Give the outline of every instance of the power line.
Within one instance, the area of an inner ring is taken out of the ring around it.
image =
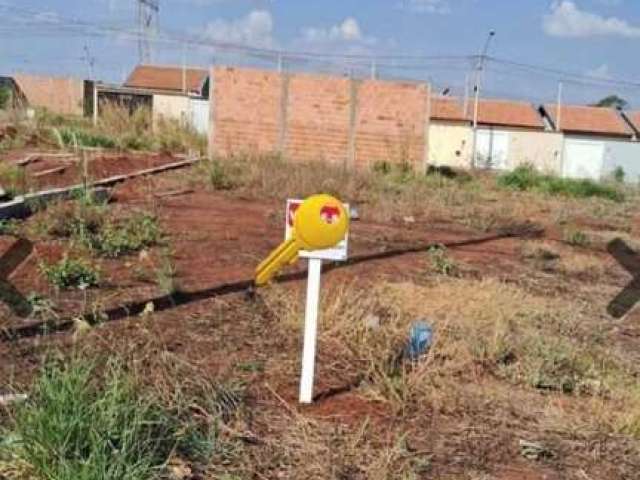
[[[424,73],[421,77],[434,72],[452,73],[469,72],[479,59],[480,55],[411,55],[380,53],[356,54],[269,49],[230,42],[214,41],[202,35],[187,35],[182,32],[158,28],[155,43],[170,48],[176,48],[182,52],[185,46],[209,51],[216,55],[235,55],[256,61],[281,62],[291,65],[323,65],[337,69],[351,68],[370,71],[372,64],[377,69],[393,72],[411,71]],[[14,6],[0,0],[0,9],[14,14],[8,18],[14,23],[0,28],[0,33],[9,34],[15,33],[54,37],[64,35],[95,37],[107,37],[116,35],[123,41],[141,41],[146,35],[142,28],[137,30],[120,25],[70,18],[54,14],[47,15],[32,9]],[[529,78],[533,75],[564,83],[597,88],[622,88],[635,91],[640,89],[640,83],[619,79],[606,79],[574,72],[499,58],[486,56],[486,68],[488,73]],[[137,0],[141,2],[152,2],[152,0]],[[446,85],[452,82],[440,81]]]

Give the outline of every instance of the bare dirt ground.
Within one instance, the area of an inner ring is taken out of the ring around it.
[[[317,402],[306,408],[296,404],[301,336],[299,327],[282,327],[280,298],[301,302],[305,279],[303,262],[287,271],[279,283],[256,292],[250,287],[254,266],[283,239],[284,197],[261,199],[237,192],[219,192],[185,181],[186,172],[172,172],[124,183],[114,189],[110,208],[132,211],[142,209],[156,213],[166,236],[162,245],[117,259],[99,259],[103,281],[98,290],[55,292],[40,272],[40,262],[60,258],[69,247],[66,239],[36,239],[32,255],[8,279],[19,291],[53,298],[54,321],[43,333],[40,319],[17,317],[3,304],[1,326],[7,334],[0,342],[0,377],[15,388],[26,388],[50,351],[80,349],[132,359],[154,381],[186,365],[200,376],[220,382],[240,382],[245,386],[248,415],[232,427],[256,440],[243,442],[241,460],[228,460],[236,477],[220,477],[220,469],[189,478],[293,478],[302,471],[310,478],[414,478],[528,480],[636,478],[640,463],[637,439],[584,421],[596,402],[605,409],[621,404],[510,382],[477,362],[448,376],[435,379],[422,401],[391,400],[360,378],[355,357],[337,348],[330,331],[320,340],[316,384]],[[640,349],[640,319],[635,313],[618,322],[607,316],[606,304],[631,278],[605,250],[603,241],[580,247],[567,244],[553,211],[521,219],[518,225],[498,225],[485,231],[456,221],[404,215],[400,210],[390,221],[368,213],[351,225],[349,263],[326,266],[322,281],[326,300],[360,290],[377,296],[376,286],[412,284],[427,291],[451,292],[420,300],[419,294],[402,297],[418,311],[453,312],[463,308],[468,299],[454,297],[462,291],[489,288],[506,288],[505,297],[517,302],[516,292],[574,306],[576,318],[589,318],[587,329],[596,329],[609,349],[622,351],[631,364]],[[108,156],[93,158],[90,173],[94,179],[175,161],[171,156]],[[174,265],[178,292],[169,298],[151,273],[167,249]],[[436,272],[426,249],[432,244],[443,244],[457,271],[453,279]],[[596,233],[618,231],[619,224],[604,218],[574,217],[574,226]],[[38,186],[64,186],[78,181],[78,165],[70,165],[63,173],[38,179]],[[551,452],[532,459],[522,456],[519,440],[538,442]],[[101,311],[103,320],[92,326],[79,326],[77,314],[94,310]],[[44,159],[28,166],[29,174],[62,165],[59,159]],[[629,220],[624,233],[629,239],[640,238],[639,215]],[[558,259],[526,253],[537,248],[552,250]],[[0,255],[16,240],[11,236],[1,236]],[[48,213],[43,210],[27,221],[33,223]],[[22,157],[25,152],[13,152],[4,161]],[[411,476],[392,476],[392,472],[411,472]],[[308,451],[296,441],[311,445]]]

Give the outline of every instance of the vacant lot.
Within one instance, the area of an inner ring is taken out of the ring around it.
[[[618,185],[564,186],[552,179],[535,179],[524,169],[515,176],[414,174],[401,168],[380,166],[371,172],[347,173],[324,164],[288,164],[277,158],[243,157],[202,161],[194,167],[131,180],[115,186],[107,204],[84,192],[74,200],[42,206],[27,220],[1,223],[0,254],[9,251],[19,237],[33,244],[31,253],[7,278],[25,300],[0,304],[0,394],[28,393],[28,400],[1,407],[0,479],[276,478],[396,479],[634,479],[640,467],[640,317],[632,312],[618,320],[607,314],[607,306],[632,278],[606,249],[616,237],[635,250],[640,243],[639,192]],[[283,237],[284,199],[327,191],[356,206],[361,219],[352,223],[349,262],[325,266],[316,385],[317,402],[305,408],[297,404],[305,275],[302,260],[266,289],[252,289],[253,268]],[[70,184],[169,163],[190,147],[135,154],[121,150],[82,150],[62,143],[49,145],[48,153],[71,153],[71,157],[46,157],[17,170],[14,162],[44,150],[37,145],[11,144],[1,153],[4,182],[14,182],[15,190]],[[434,343],[419,361],[407,361],[402,354],[412,324],[419,319],[433,326]],[[35,173],[62,167],[66,170],[34,177]]]

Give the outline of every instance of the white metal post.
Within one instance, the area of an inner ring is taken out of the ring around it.
[[[309,258],[308,267],[308,273],[307,292],[305,316],[304,337],[299,402],[308,404],[312,402],[315,364],[317,333],[319,304],[320,282],[322,264],[322,260],[318,258]]]

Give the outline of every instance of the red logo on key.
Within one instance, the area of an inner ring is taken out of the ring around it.
[[[330,205],[326,205],[321,208],[320,213],[321,218],[327,223],[330,224],[337,222],[340,217],[340,210],[338,207]]]

